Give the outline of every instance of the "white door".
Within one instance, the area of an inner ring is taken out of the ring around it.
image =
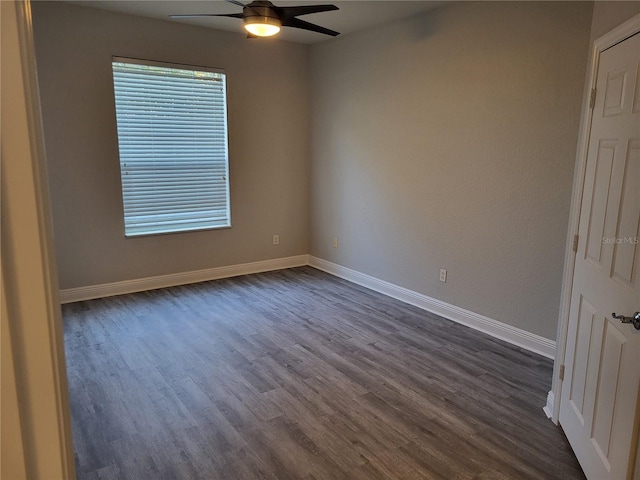
[[[624,324],[612,314],[631,316],[640,309],[640,246],[638,242],[640,219],[640,34],[637,34],[601,53],[598,69],[595,100],[588,151],[579,229],[579,239],[574,272],[565,363],[566,370],[561,395],[560,422],[588,479],[593,480],[629,480],[634,478],[634,461],[640,416],[640,332],[631,324]]]

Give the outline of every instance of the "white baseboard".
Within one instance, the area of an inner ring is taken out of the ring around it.
[[[543,411],[544,411],[548,418],[552,418],[554,409],[554,393],[552,390],[548,392],[547,399],[545,407],[543,407]]]
[[[308,255],[301,255],[268,260],[229,266],[218,267],[188,272],[150,277],[84,287],[65,289],[60,291],[60,303],[70,303],[80,301],[150,290],[194,283],[256,273],[308,265]]]
[[[549,358],[554,359],[556,343],[554,341],[507,324],[427,296],[390,283],[342,266],[313,256],[309,256],[309,265],[318,269],[410,304],[435,314],[483,332],[517,346]]]
[[[194,283],[218,279],[308,265],[331,274],[418,307],[435,314],[478,330],[517,346],[553,359],[555,355],[555,341],[550,340],[518,328],[390,283],[325,260],[305,254],[301,255],[235,265],[211,268],[195,271],[129,280],[105,284],[60,290],[60,303],[68,303]],[[552,392],[550,392],[551,406],[553,402]],[[549,398],[545,409],[549,406]]]

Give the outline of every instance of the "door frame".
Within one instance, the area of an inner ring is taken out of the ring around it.
[[[0,1],[2,12],[2,117],[10,116],[12,121],[2,131],[1,189],[2,205],[2,247],[0,251],[0,287],[2,338],[2,414],[11,421],[2,421],[1,440],[10,438],[14,441],[3,445],[0,475],[15,479],[52,478],[70,480],[76,479],[71,427],[69,394],[64,354],[63,332],[45,157],[30,0]]]
[[[559,419],[562,385],[561,375],[565,361],[571,300],[576,253],[573,247],[574,237],[578,232],[589,142],[591,130],[593,110],[590,106],[591,92],[595,89],[599,64],[600,54],[607,49],[640,32],[640,13],[594,41],[592,46],[589,65],[589,75],[585,90],[581,123],[578,140],[578,149],[575,167],[565,254],[561,295],[561,301],[556,341],[556,355],[554,363],[552,382],[552,389],[549,393],[545,411],[555,424],[559,424]]]

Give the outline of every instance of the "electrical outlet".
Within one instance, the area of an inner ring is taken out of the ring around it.
[[[440,269],[440,276],[439,280],[444,283],[446,283],[447,279],[447,270],[445,269]]]
[[[280,241],[279,235],[273,235],[273,245],[279,245]]]
[[[339,244],[338,241],[338,237],[334,237],[333,240],[333,246],[334,248],[338,248]]]

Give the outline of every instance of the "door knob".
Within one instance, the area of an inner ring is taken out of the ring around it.
[[[640,312],[635,312],[633,316],[632,317],[628,317],[623,315],[618,315],[617,316],[615,312],[611,314],[613,318],[618,319],[623,323],[625,324],[629,323],[633,324],[634,328],[638,330],[640,330]]]

